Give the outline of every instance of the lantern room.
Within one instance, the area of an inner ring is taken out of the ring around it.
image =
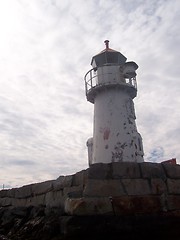
[[[109,48],[109,42],[110,41],[106,40],[105,41],[106,48],[98,54],[93,57],[91,63],[92,67],[95,69],[102,66],[107,65],[122,65],[126,62],[127,58],[122,54],[119,52]]]

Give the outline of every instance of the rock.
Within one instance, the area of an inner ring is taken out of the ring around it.
[[[112,178],[115,179],[129,178],[133,179],[136,178],[140,178],[140,171],[139,164],[131,162],[124,162],[120,163],[116,162],[114,163],[112,163]]]
[[[26,216],[28,211],[27,212],[27,208],[25,207],[14,207],[16,208],[12,208],[11,213],[13,215],[17,217],[22,218]]]
[[[151,194],[151,190],[149,185],[148,180],[144,179],[123,179],[121,180],[123,185],[124,185],[125,190],[128,195],[144,195]]]
[[[0,240],[11,240],[9,239],[3,235],[0,235]]]
[[[167,182],[168,192],[171,194],[180,194],[180,179],[168,179]]]
[[[138,216],[147,215],[147,213],[150,217],[151,213],[153,215],[162,212],[161,198],[157,196],[145,196],[142,195],[138,196],[128,196],[116,197],[112,199],[112,203],[114,208],[114,211],[115,215],[130,216],[128,215]]]
[[[163,168],[161,164],[156,163],[144,162],[139,164],[141,169],[142,174],[142,178],[160,178],[164,180],[166,179],[166,175]]]
[[[171,195],[167,197],[168,210],[180,210],[180,196],[176,195]]]
[[[83,188],[84,186],[82,185],[77,186],[65,187],[63,190],[63,194],[64,202],[66,198],[69,197],[81,197],[83,192]]]
[[[168,178],[178,179],[179,178],[180,180],[180,165],[176,164],[162,163],[162,165],[164,168]]]
[[[27,208],[29,206],[45,206],[45,194],[41,194],[43,195],[38,195],[27,199],[26,204]]]
[[[76,186],[83,185],[87,182],[87,178],[88,172],[87,170],[83,170],[79,172],[78,172],[73,176],[72,185],[72,186]]]
[[[0,198],[3,198],[8,196],[8,191],[10,190],[0,190]]]
[[[49,181],[47,181],[35,184],[32,185],[32,192],[33,196],[37,195],[41,195],[46,193],[52,190],[53,188],[53,181],[51,180]]]
[[[167,187],[165,183],[162,179],[158,178],[153,178],[150,180],[151,186],[151,190],[152,194],[156,194],[159,195],[165,193],[167,193]]]
[[[58,178],[56,179],[58,180],[53,181],[53,190],[55,191],[62,190],[66,187],[71,187],[72,185],[72,183],[74,175],[69,175],[65,176],[61,176]]]
[[[88,170],[88,179],[99,179],[103,180],[105,179],[112,178],[111,168],[111,164],[108,164],[99,163],[91,165],[89,169]]]
[[[45,203],[46,207],[63,207],[64,198],[63,196],[63,192],[62,190],[60,191],[55,191],[46,193],[45,198]]]
[[[53,189],[53,191],[56,191],[63,190],[63,186],[64,188],[63,183],[65,179],[65,176],[59,176],[56,180],[52,181]]]
[[[16,196],[13,196],[17,199],[20,199],[30,197],[32,196],[32,187],[34,184],[30,185],[29,185],[18,188],[15,189],[15,193],[13,194]]]
[[[2,198],[0,198],[0,207],[7,207],[12,206],[12,198],[6,197]]]
[[[116,196],[120,196],[125,194],[121,181],[118,179],[101,180],[93,179],[89,179],[84,189],[83,194],[84,197],[103,197]]]
[[[80,216],[87,215],[107,215],[111,214],[112,216],[112,206],[109,197],[93,198],[87,197],[89,198],[84,198],[67,198],[65,204],[65,212],[70,215]]]
[[[68,240],[95,239],[99,236],[104,239],[117,239],[120,237],[123,239],[148,239],[151,235],[151,239],[171,239],[175,240],[179,239],[180,231],[180,188],[179,165],[144,163],[111,163],[107,164],[93,164],[89,169],[81,171],[73,175],[61,176],[58,179],[41,183],[24,186],[18,189],[0,190],[0,238],[8,238],[12,240]]]

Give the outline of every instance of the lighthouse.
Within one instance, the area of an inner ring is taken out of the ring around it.
[[[92,69],[87,72],[84,78],[85,80],[85,88],[87,100],[94,104],[94,114],[93,137],[88,139],[87,143],[88,151],[88,157],[89,165],[97,163],[124,162],[143,162],[143,148],[141,134],[137,131],[136,122],[135,123],[136,118],[133,99],[137,96],[136,69],[137,71],[138,66],[134,61],[126,62],[127,58],[119,52],[109,48],[109,41],[105,40],[105,49],[98,54],[92,57],[91,66],[92,64]]]

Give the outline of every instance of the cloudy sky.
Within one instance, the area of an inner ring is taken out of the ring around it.
[[[98,53],[105,48],[104,43],[105,38],[110,40],[110,47],[119,51],[127,57],[128,61],[134,61],[140,66],[137,72],[138,90],[138,96],[135,100],[135,105],[138,129],[142,136],[145,154],[145,161],[158,162],[176,157],[180,161],[180,77],[180,0],[174,0],[59,0],[0,0],[0,152],[0,187],[15,187],[34,182],[38,182],[56,178],[60,175],[72,174],[88,167],[86,140],[92,136],[93,110],[93,105],[86,100],[83,79],[86,72],[91,69],[90,63],[92,56]]]

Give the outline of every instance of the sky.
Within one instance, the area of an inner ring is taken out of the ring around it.
[[[180,54],[180,0],[68,0],[64,1],[58,0],[0,0],[0,144],[0,188],[10,188],[57,178],[61,175],[73,174],[80,170],[88,168],[88,160],[86,144],[87,139],[93,135],[93,105],[85,99],[84,75],[91,69],[91,58],[104,49],[104,40],[109,39],[111,48],[117,50],[127,57],[128,61],[135,61],[139,67],[137,71],[138,96],[134,99],[136,114],[136,122],[138,130],[142,136],[145,155],[144,160],[150,162],[161,162],[175,157],[180,164],[180,78],[180,68],[179,64]]]

